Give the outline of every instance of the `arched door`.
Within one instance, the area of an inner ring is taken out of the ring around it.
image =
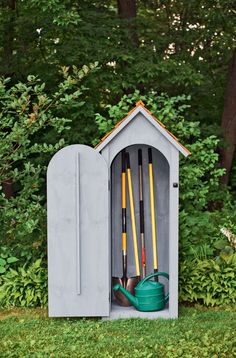
[[[47,178],[47,204],[48,226],[48,266],[49,316],[56,317],[85,316],[109,316],[109,274],[109,260],[110,256],[109,249],[109,217],[108,208],[109,204],[108,189],[108,167],[102,155],[90,147],[83,145],[71,145],[57,152],[49,163]]]

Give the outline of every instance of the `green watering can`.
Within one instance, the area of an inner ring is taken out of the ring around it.
[[[158,311],[164,309],[165,305],[168,301],[170,294],[164,295],[164,286],[162,283],[154,281],[150,281],[150,279],[156,276],[162,276],[169,279],[169,275],[164,272],[157,272],[150,275],[145,278],[136,285],[135,290],[135,296],[134,296],[122,286],[120,284],[116,284],[113,288],[114,292],[120,290],[124,295],[131,303],[137,310],[146,312],[151,311]]]

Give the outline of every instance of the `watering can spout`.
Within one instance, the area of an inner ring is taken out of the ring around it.
[[[120,284],[116,284],[113,288],[114,291],[121,291],[124,296],[129,300],[132,305],[138,309],[138,302],[137,298],[134,297],[136,296],[134,296],[122,286]]]

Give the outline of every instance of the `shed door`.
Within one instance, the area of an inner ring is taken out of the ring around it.
[[[59,316],[63,317],[76,316],[109,316],[109,272],[108,227],[109,223],[108,210],[108,167],[103,157],[92,148],[84,145],[71,145],[56,153],[49,164],[47,176],[47,201],[48,223],[48,252],[49,316]]]

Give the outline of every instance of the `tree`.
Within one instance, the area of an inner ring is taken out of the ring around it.
[[[0,69],[0,73],[6,73],[6,55],[3,55],[7,48],[6,44],[11,43],[8,50],[12,57],[11,73],[14,73],[13,81],[22,80],[29,74],[35,74],[44,79],[49,90],[53,91],[59,80],[58,71],[60,67],[75,65],[80,68],[83,64],[98,61],[100,69],[84,80],[83,84],[87,89],[84,98],[85,104],[80,118],[73,115],[70,137],[71,143],[78,141],[77,135],[83,133],[83,142],[90,143],[96,131],[94,124],[94,115],[108,104],[117,103],[124,93],[130,93],[137,88],[144,94],[150,91],[167,92],[170,96],[185,93],[192,95],[191,117],[200,122],[207,134],[219,132],[221,115],[224,104],[223,96],[227,78],[228,64],[235,46],[235,17],[236,6],[234,0],[191,0],[147,0],[96,0],[92,2],[88,0],[46,0],[16,1],[16,10],[7,11],[14,14],[14,21],[10,15],[6,16],[6,0],[0,3]],[[10,41],[4,29],[10,28],[13,20],[14,41]],[[84,120],[79,123],[83,115]]]

